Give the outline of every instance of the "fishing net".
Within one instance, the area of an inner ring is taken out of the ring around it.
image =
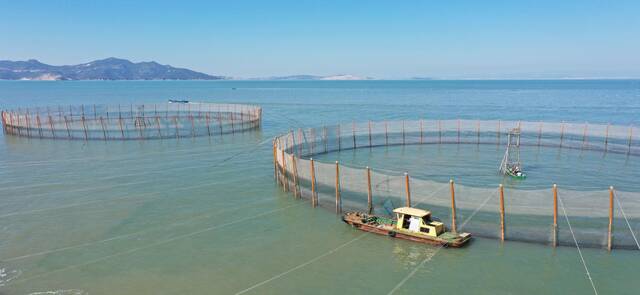
[[[251,105],[229,104],[195,103],[167,103],[159,104],[116,106],[103,105],[32,108],[4,111],[1,117],[5,133],[19,136],[45,138],[66,139],[90,139],[113,140],[167,138],[205,136],[211,136],[239,132],[260,127],[262,111],[260,107]]]
[[[637,237],[640,233],[640,193],[635,191],[618,191],[607,187],[581,187],[571,183],[561,184],[554,190],[550,183],[548,188],[529,188],[505,185],[501,191],[499,186],[491,187],[472,186],[407,176],[403,172],[314,161],[312,156],[339,151],[344,156],[362,149],[377,147],[428,144],[460,144],[493,145],[502,149],[507,143],[507,134],[517,127],[520,131],[520,146],[556,147],[560,149],[600,151],[604,154],[608,153],[625,154],[631,162],[640,154],[640,141],[633,126],[625,126],[567,123],[497,121],[447,120],[435,121],[421,120],[351,123],[292,131],[274,139],[274,155],[276,175],[279,181],[297,196],[317,201],[317,205],[338,211],[356,210],[367,211],[371,205],[373,213],[389,216],[394,208],[406,205],[408,193],[412,206],[429,210],[450,228],[452,227],[452,193],[455,197],[456,223],[458,230],[489,238],[501,238],[503,221],[505,239],[536,243],[586,247],[607,247],[609,243],[609,228],[611,223],[611,243],[614,248],[640,249]],[[502,194],[503,210],[500,200]]]

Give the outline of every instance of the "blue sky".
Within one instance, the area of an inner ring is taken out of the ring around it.
[[[444,78],[549,78],[580,77],[640,77],[640,1],[441,1],[429,0],[375,1],[371,0],[265,1],[20,1],[0,0],[0,59],[21,60],[35,58],[49,64],[75,64],[112,56],[139,61],[155,60],[161,63],[190,68],[208,73],[240,77],[254,77],[296,74],[350,74],[383,78],[431,77]]]

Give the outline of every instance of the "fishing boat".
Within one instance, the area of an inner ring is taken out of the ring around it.
[[[521,133],[519,128],[515,128],[510,130],[508,134],[507,147],[499,168],[499,172],[503,174],[511,177],[517,179],[526,179],[526,174],[522,170],[522,164],[520,160],[520,135]]]
[[[169,99],[168,102],[171,103],[180,103],[185,104],[190,102],[187,100],[183,100]]]
[[[347,212],[342,216],[342,220],[346,223],[361,230],[397,238],[418,242],[445,246],[450,247],[460,247],[467,243],[471,238],[471,233],[457,233],[447,231],[443,223],[432,219],[430,211],[409,207],[402,207],[392,210],[395,214],[396,218],[387,218],[360,212]]]

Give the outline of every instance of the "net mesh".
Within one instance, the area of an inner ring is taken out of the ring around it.
[[[259,106],[234,104],[190,103],[167,103],[165,104],[156,104],[117,106],[102,105],[32,108],[3,111],[1,117],[5,133],[19,136],[62,139],[97,139],[110,140],[163,138],[209,136],[238,132],[258,128],[261,123],[262,110]]]
[[[388,216],[395,207],[405,206],[407,197],[407,178],[402,172],[313,161],[312,157],[323,153],[381,146],[424,144],[488,144],[502,147],[506,145],[508,132],[516,127],[521,129],[520,145],[540,146],[579,150],[595,150],[610,153],[620,153],[635,157],[640,155],[640,141],[633,126],[623,126],[570,123],[453,120],[418,120],[351,123],[292,131],[274,139],[274,164],[278,180],[302,198],[317,200],[317,205],[335,210],[369,210],[369,193],[372,197],[371,207],[374,213]],[[539,189],[527,189],[505,186],[502,191],[504,208],[504,239],[538,243],[585,247],[607,247],[609,243],[609,223],[611,223],[611,243],[614,248],[640,249],[637,237],[640,233],[640,193],[632,191],[613,191],[609,187],[583,188],[566,184],[567,189],[558,186],[555,207],[553,188]],[[409,190],[412,207],[428,209],[448,226],[452,228],[452,190],[455,197],[456,223],[458,230],[489,238],[501,238],[500,189],[456,184],[409,177]]]

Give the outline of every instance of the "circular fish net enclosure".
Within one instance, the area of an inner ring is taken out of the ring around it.
[[[118,105],[64,106],[11,110],[2,112],[2,123],[6,134],[29,137],[62,139],[109,140],[146,139],[209,136],[240,132],[257,128],[261,125],[262,110],[259,106],[238,104],[188,103],[166,103],[160,104],[128,105],[124,106]]]
[[[392,146],[421,145],[439,145],[448,150],[451,145],[477,145],[479,151],[488,145],[494,146],[493,150],[504,152],[513,129],[519,131],[518,145],[576,154],[590,152],[605,160],[612,156],[622,157],[626,163],[637,161],[640,154],[640,141],[633,126],[561,123],[454,120],[437,121],[413,121],[375,122],[354,123],[291,131],[275,138],[273,143],[274,173],[279,184],[296,197],[310,199],[312,205],[326,207],[339,212],[348,210],[369,211],[381,215],[390,215],[394,208],[408,205],[429,210],[451,230],[455,227],[458,232],[469,232],[476,236],[566,246],[640,249],[640,191],[633,189],[617,190],[615,179],[628,177],[621,170],[611,183],[595,183],[589,186],[577,181],[580,177],[580,171],[567,171],[576,174],[573,183],[571,177],[565,177],[560,182],[552,177],[544,186],[526,187],[526,180],[513,185],[506,176],[488,186],[460,184],[467,175],[463,164],[451,177],[457,182],[410,176],[401,169],[390,170],[354,165],[348,165],[326,160],[331,153],[350,150],[349,157],[355,155],[357,149],[373,150],[377,147],[387,147],[385,153],[393,152]],[[498,174],[499,156],[496,161],[490,173]],[[325,161],[312,160],[313,155]]]

